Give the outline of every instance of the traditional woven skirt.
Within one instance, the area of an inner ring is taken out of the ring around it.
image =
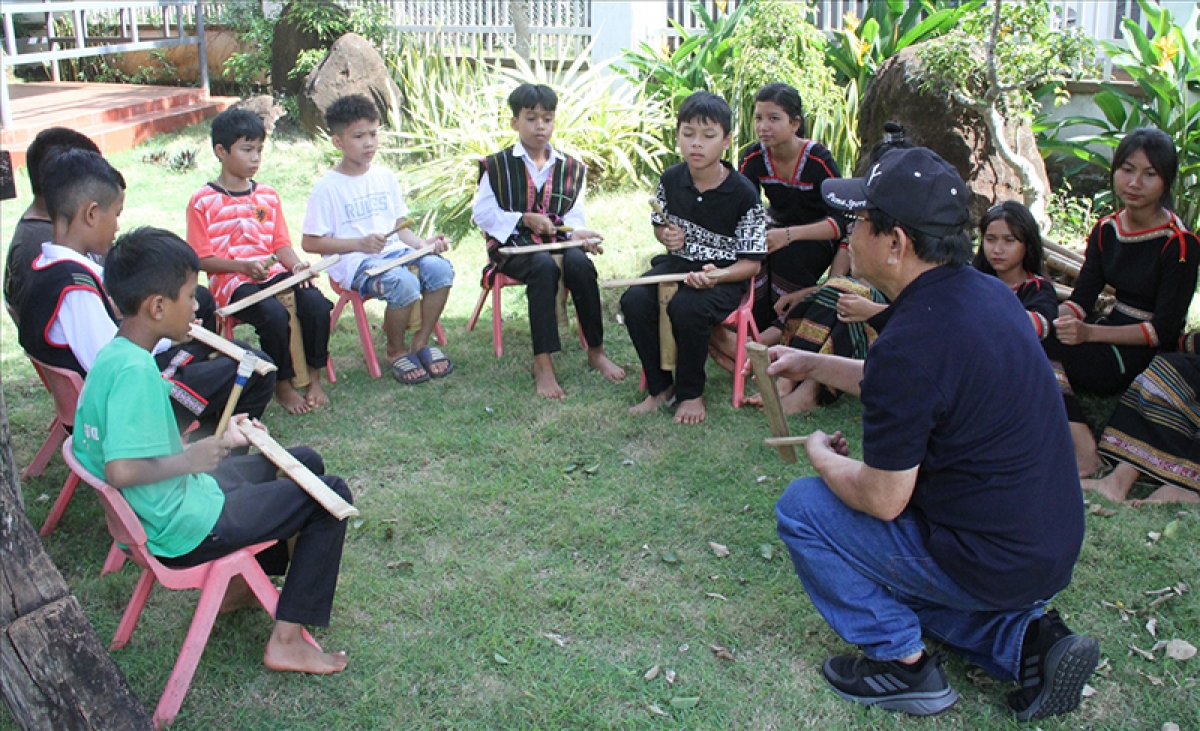
[[[1115,460],[1129,464],[1144,473],[1165,483],[1200,492],[1200,354],[1178,352],[1157,355],[1144,372],[1139,375],[1122,397],[1102,436],[1099,447],[1102,454]]]

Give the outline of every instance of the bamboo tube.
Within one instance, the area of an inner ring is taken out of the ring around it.
[[[294,376],[291,382],[295,388],[306,388],[311,382],[306,361],[300,322],[297,317],[295,296],[294,289],[276,294],[276,299],[284,306],[288,313],[289,321],[289,350],[293,362]]]
[[[199,325],[193,323],[190,327],[189,333],[192,338],[235,360],[240,361],[248,351]],[[256,359],[255,371],[260,375],[265,375],[278,369],[275,365],[263,359]]]
[[[498,253],[506,255],[514,255],[527,254],[550,251],[555,251],[583,246],[589,244],[598,244],[602,241],[596,238],[572,240],[543,244],[524,246],[507,246],[499,248]]]
[[[802,445],[806,443],[808,436],[801,436],[772,437],[763,439],[764,446],[775,447],[781,449],[788,447]]]
[[[599,285],[604,288],[612,288],[667,283],[677,283],[685,281],[689,273],[652,275],[636,278],[611,280],[603,282]],[[725,269],[716,269],[705,272],[709,279],[719,280],[726,275]]]
[[[308,268],[293,274],[289,277],[273,285],[263,289],[243,299],[216,310],[217,316],[226,317],[308,280],[313,278],[320,272],[328,268],[340,260],[340,255],[333,254],[312,265]]]
[[[773,437],[777,439],[785,439],[790,438],[788,423],[784,413],[774,378],[768,374],[769,358],[767,346],[754,342],[746,342],[747,355],[759,387],[764,409]],[[768,444],[777,447],[780,457],[785,461],[791,463],[798,462],[793,443]],[[764,440],[764,445],[772,440]]]
[[[259,359],[252,353],[247,351],[239,363],[235,383],[232,388],[214,434],[219,440],[223,437],[233,413],[238,400],[250,375],[254,370],[255,362]]]
[[[672,324],[668,315],[668,305],[677,292],[679,285],[673,282],[661,282],[657,286],[659,313],[660,366],[663,370],[674,371],[676,367],[677,346],[673,333]]]
[[[395,259],[371,268],[366,271],[367,277],[373,277],[383,273],[399,266],[407,264],[429,254],[434,253],[435,247],[433,244],[415,250]]]
[[[240,430],[254,446],[336,518],[340,520],[359,515],[359,511],[326,485],[325,483],[282,447],[262,428],[253,424],[248,419],[236,423]]]

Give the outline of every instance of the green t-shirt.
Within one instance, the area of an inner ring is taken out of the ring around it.
[[[171,384],[162,377],[150,353],[123,337],[116,337],[100,350],[87,376],[76,414],[74,437],[74,454],[89,472],[104,480],[106,463],[113,460],[164,457],[183,452],[177,423],[169,399]],[[144,485],[125,488],[121,492],[139,519],[148,537],[147,547],[155,555],[169,558],[184,555],[198,546],[207,536],[215,524],[224,504],[224,495],[212,475],[192,474]]]

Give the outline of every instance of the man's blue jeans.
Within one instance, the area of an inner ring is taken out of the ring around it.
[[[1023,639],[1029,623],[1043,614],[1044,601],[1024,608],[1001,610],[967,593],[940,569],[927,551],[915,519],[906,511],[889,523],[846,506],[818,477],[793,481],[777,504],[778,533],[790,552],[797,573],[816,608],[842,640],[860,646],[869,658],[883,662],[904,658],[923,649],[922,631],[957,649],[997,678],[1014,681],[1018,677]]]

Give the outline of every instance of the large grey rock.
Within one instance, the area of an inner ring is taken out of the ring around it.
[[[232,108],[248,110],[260,117],[263,121],[267,135],[273,134],[277,120],[286,115],[286,111],[284,107],[275,101],[273,97],[264,94],[249,97],[235,103]]]
[[[863,143],[858,166],[860,172],[864,169],[870,149],[882,136],[884,122],[893,119],[906,127],[908,141],[933,150],[955,167],[967,183],[970,190],[969,206],[972,226],[976,225],[986,210],[1002,200],[1023,200],[1023,186],[1019,176],[1001,157],[982,118],[944,93],[921,90],[923,75],[918,54],[919,46],[910,46],[881,65],[866,88],[861,105],[858,133]],[[1031,160],[1049,191],[1045,169],[1028,122],[1010,117],[1007,121],[1009,142],[1021,154]]]
[[[362,94],[373,100],[379,109],[381,120],[387,120],[392,109],[398,109],[401,97],[399,88],[392,79],[383,58],[367,40],[356,34],[351,33],[342,36],[334,43],[326,57],[305,79],[304,88],[298,99],[300,123],[311,131],[326,129],[324,114],[329,105],[340,97],[351,94]]]
[[[318,34],[312,31],[301,31],[289,18],[292,3],[289,2],[282,11],[275,25],[272,46],[271,82],[273,92],[295,95],[300,93],[304,85],[304,76],[291,77],[290,73],[294,68],[302,51],[324,48],[326,44]],[[320,0],[331,12],[346,15],[345,9],[328,0]],[[318,0],[305,0],[309,5]]]

